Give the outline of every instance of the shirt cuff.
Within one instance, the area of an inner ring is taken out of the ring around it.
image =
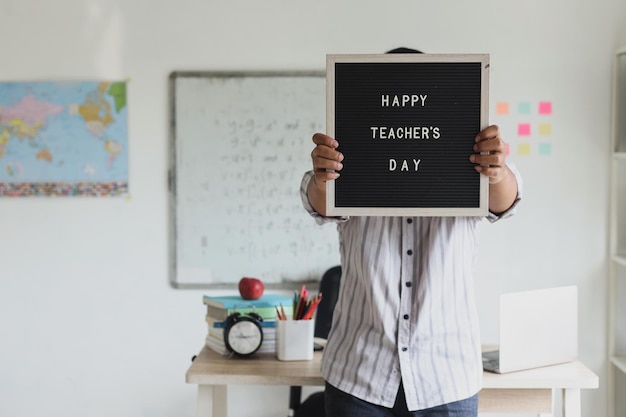
[[[309,171],[304,174],[301,182],[300,191],[300,195],[302,203],[304,208],[315,220],[317,224],[322,225],[328,223],[339,223],[347,221],[350,218],[347,216],[333,217],[329,217],[323,216],[316,211],[311,204],[308,198],[307,189],[308,191],[308,186],[314,175],[313,171]]]
[[[523,185],[521,175],[515,165],[511,163],[507,163],[507,165],[516,178],[518,189],[516,198],[512,205],[504,212],[499,214],[495,214],[491,212],[487,215],[487,219],[491,222],[493,222],[513,216],[517,211],[517,206],[520,201],[522,197]]]

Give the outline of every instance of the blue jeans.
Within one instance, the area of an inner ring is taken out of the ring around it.
[[[478,396],[476,395],[466,399],[423,410],[415,411],[408,411],[406,403],[404,391],[401,385],[393,407],[391,409],[366,402],[339,390],[326,382],[325,393],[325,408],[327,417],[477,417]]]

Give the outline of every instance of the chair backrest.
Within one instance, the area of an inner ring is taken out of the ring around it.
[[[317,308],[315,322],[315,329],[314,331],[315,337],[327,339],[332,323],[333,313],[338,297],[341,275],[342,273],[341,266],[335,266],[327,270],[323,275],[320,282],[319,292],[322,293],[322,300]]]
[[[327,339],[331,327],[334,310],[338,297],[341,275],[342,273],[341,266],[335,266],[327,270],[323,275],[320,281],[319,292],[322,293],[322,299],[316,310],[314,336],[320,338]],[[290,410],[289,415],[296,417],[325,417],[324,398],[324,391],[317,392],[309,395],[305,401],[301,403],[302,386],[290,386],[289,408]]]

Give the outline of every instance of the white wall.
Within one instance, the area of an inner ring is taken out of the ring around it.
[[[506,290],[575,284],[581,288],[580,358],[601,376],[601,389],[583,393],[583,416],[606,415],[606,246],[611,64],[612,52],[626,41],[626,6],[619,0],[574,3],[564,0],[509,3],[498,0],[400,1],[375,2],[322,0],[315,2],[279,0],[200,1],[96,0],[3,0],[0,4],[0,37],[2,44],[0,80],[110,79],[129,78],[130,199],[0,199],[0,416],[193,416],[196,387],[184,384],[184,374],[206,333],[200,290],[174,290],[168,286],[167,185],[168,132],[167,77],[172,70],[324,69],[325,53],[378,53],[402,44],[431,52],[486,52],[492,55],[491,100],[546,99],[554,101],[554,156],[546,160],[514,158],[526,178],[526,196],[518,219],[485,229],[477,282],[485,340],[497,338],[493,320],[497,294]],[[233,392],[245,394],[246,402],[231,397],[231,415],[264,417],[286,415],[287,387],[237,388]]]

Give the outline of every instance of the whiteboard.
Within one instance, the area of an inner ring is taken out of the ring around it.
[[[339,263],[338,239],[335,225],[318,226],[302,206],[299,194],[300,182],[305,171],[311,169],[312,134],[325,131],[325,73],[174,72],[170,75],[171,119],[170,169],[170,283],[175,287],[224,287],[236,284],[242,276],[260,277],[268,286],[287,287],[318,280],[325,270]]]

